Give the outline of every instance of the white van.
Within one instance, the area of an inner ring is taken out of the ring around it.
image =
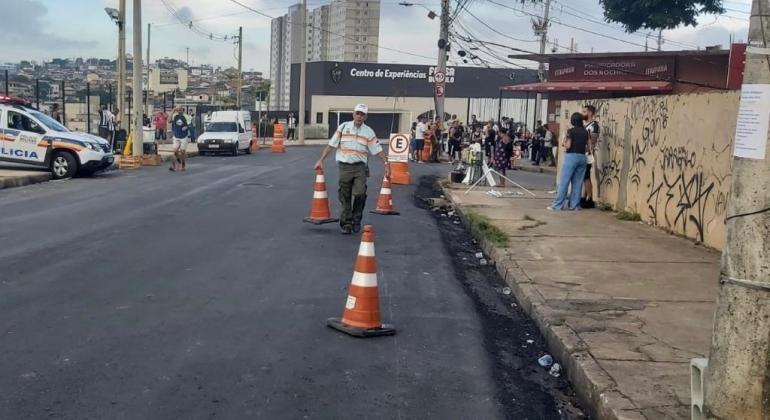
[[[77,175],[90,175],[97,171],[104,170],[113,164],[114,156],[109,143],[102,138],[83,132],[71,131],[47,115],[31,107],[27,100],[0,96],[0,161],[19,163],[49,168],[54,179],[68,178]]]
[[[200,155],[221,153],[225,153],[237,156],[240,150],[250,154],[252,137],[251,128],[251,114],[247,111],[215,111],[207,121],[205,125],[205,130],[197,139],[198,150]]]

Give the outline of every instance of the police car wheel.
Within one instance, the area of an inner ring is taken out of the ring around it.
[[[70,178],[74,175],[77,168],[77,163],[74,157],[69,152],[59,151],[54,153],[51,163],[51,171],[54,179],[59,179]]]
[[[248,147],[245,149],[245,153],[248,155],[252,154],[251,153],[251,150],[252,142],[250,142]]]

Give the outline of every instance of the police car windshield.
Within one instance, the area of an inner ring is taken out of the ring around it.
[[[69,132],[69,130],[57,121],[45,114],[41,112],[37,111],[32,111],[29,113],[36,118],[44,125],[48,128],[54,131],[63,132]]]
[[[206,131],[211,132],[237,132],[238,130],[237,124],[233,122],[211,122],[206,127]]]

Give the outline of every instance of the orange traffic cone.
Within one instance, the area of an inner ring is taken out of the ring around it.
[[[350,335],[358,337],[371,337],[395,334],[395,329],[392,325],[382,324],[380,319],[379,298],[377,279],[373,226],[365,225],[362,238],[346,303],[342,318],[330,318],[326,321],[328,326]]]
[[[390,181],[388,177],[384,177],[380,195],[378,201],[376,209],[371,212],[374,213],[384,215],[399,215],[400,213],[394,210],[393,206],[392,197],[391,185]]]
[[[391,162],[391,182],[394,184],[403,185],[407,185],[411,184],[411,176],[409,170],[409,166],[408,162]]]
[[[316,172],[316,177],[310,217],[304,219],[305,222],[313,223],[318,225],[327,223],[331,223],[339,221],[339,219],[333,218],[331,216],[327,191],[326,186],[325,177],[322,169],[318,169]]]
[[[274,153],[285,153],[286,149],[285,150],[284,140],[279,138],[274,138],[272,143],[271,150]]]

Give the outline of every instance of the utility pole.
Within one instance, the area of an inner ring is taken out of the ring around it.
[[[657,51],[662,51],[662,46],[664,42],[662,32],[663,34],[663,29],[660,29],[658,33],[657,47]]]
[[[143,121],[142,90],[143,85],[142,72],[142,24],[141,6],[142,0],[133,0],[133,98],[134,122],[133,155],[139,157],[143,154]]]
[[[242,105],[242,81],[243,77],[242,72],[242,60],[243,32],[242,27],[239,27],[238,44],[238,74],[236,100],[236,105],[238,110],[240,110]]]
[[[150,52],[151,30],[151,23],[147,23],[147,40],[146,59],[147,77],[147,81],[145,101],[145,113],[150,116],[149,102],[150,82]]]
[[[440,33],[438,43],[438,62],[436,72],[442,72],[446,73],[447,51],[449,47],[448,42],[450,10],[450,0],[442,0],[442,9],[440,17]],[[445,99],[446,91],[443,96],[435,96],[436,114],[440,117],[442,122],[444,122],[445,110]]]
[[[186,64],[188,67],[189,69],[189,47],[186,47]]]
[[[544,13],[542,22],[538,26],[537,22],[533,22],[533,26],[535,30],[535,34],[540,36],[540,56],[544,55],[546,51],[548,29],[550,25],[550,12],[551,0],[546,0],[544,6]],[[535,120],[541,120],[540,115],[542,108],[542,93],[538,92],[536,97],[535,114]],[[541,56],[538,70],[539,82],[545,82],[545,65]]]
[[[119,127],[128,131],[128,127],[127,118],[122,117],[126,115],[125,111],[126,99],[126,50],[125,34],[126,14],[126,0],[119,0],[119,15],[117,24],[119,29],[118,62],[117,61],[118,71],[118,85],[117,100]]]
[[[297,134],[300,146],[305,144],[305,113],[306,75],[307,35],[307,0],[303,0],[302,5],[302,31],[300,71],[298,110],[297,123],[298,123]]]
[[[764,158],[752,158],[732,157],[732,188],[728,205],[726,223],[727,236],[721,259],[720,284],[708,365],[706,369],[704,409],[705,419],[767,420],[770,409],[770,267],[767,260],[770,253],[770,213],[767,208],[770,200],[770,152],[766,149],[770,141],[765,140],[759,147],[758,153],[764,151]],[[753,0],[743,84],[744,90],[757,91],[759,97],[770,83],[770,70],[767,63],[767,46],[770,42],[770,33],[763,28],[770,24],[767,0]],[[768,118],[768,107],[757,107],[757,121]],[[753,100],[752,95],[742,95],[741,103]]]

